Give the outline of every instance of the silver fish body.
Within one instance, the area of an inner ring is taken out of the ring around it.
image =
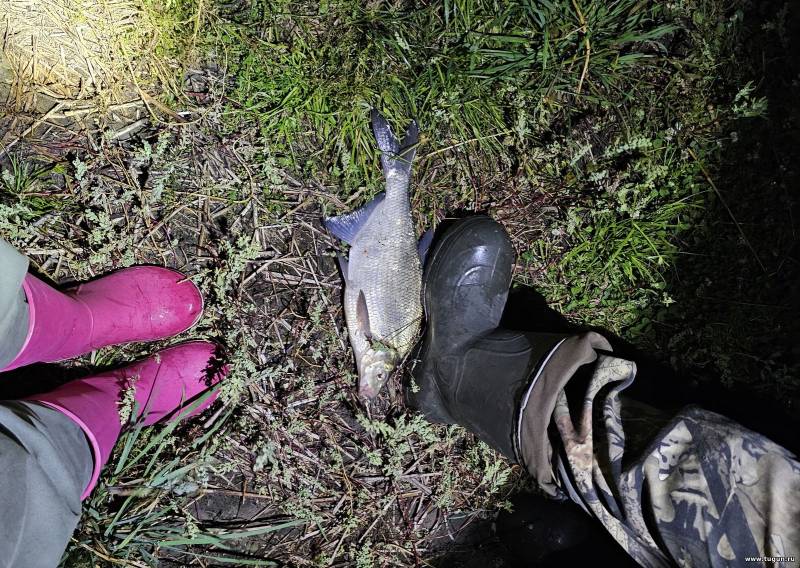
[[[382,154],[382,161],[386,182],[385,192],[360,209],[350,214],[324,220],[331,233],[351,244],[348,260],[339,259],[345,283],[344,309],[348,332],[358,368],[360,395],[370,398],[376,396],[398,363],[412,348],[419,332],[422,316],[421,292],[422,284],[422,269],[411,212],[409,193],[411,168],[417,136],[416,125],[412,123],[401,144],[392,134],[388,124],[381,116],[373,111],[373,126]]]

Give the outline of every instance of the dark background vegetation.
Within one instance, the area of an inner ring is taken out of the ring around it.
[[[798,255],[798,216],[800,149],[800,12],[795,4],[778,2],[757,2],[746,5],[735,51],[731,54],[733,75],[720,77],[720,84],[746,76],[758,83],[758,87],[769,103],[766,117],[740,120],[734,127],[718,164],[706,166],[719,191],[712,199],[703,225],[685,236],[681,245],[682,252],[669,275],[668,289],[677,302],[655,316],[652,334],[654,350],[679,374],[692,378],[698,385],[698,403],[727,413],[798,451],[800,416],[800,259]]]

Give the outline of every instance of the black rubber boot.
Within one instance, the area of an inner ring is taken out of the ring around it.
[[[531,494],[517,494],[510,498],[511,512],[501,511],[495,521],[496,534],[515,560],[514,566],[534,567],[567,566],[590,566],[600,558],[604,564],[619,567],[633,567],[638,566],[602,525],[571,501],[554,499]]]
[[[460,424],[475,433],[479,438],[514,461],[518,459],[516,431],[520,401],[539,363],[565,335],[561,334],[540,334],[498,329],[508,295],[515,254],[509,238],[501,225],[485,216],[475,216],[458,221],[446,231],[435,245],[427,261],[423,282],[423,300],[427,321],[426,335],[413,372],[413,381],[406,390],[407,403],[433,422]]]

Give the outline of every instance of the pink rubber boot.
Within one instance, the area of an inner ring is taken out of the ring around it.
[[[37,362],[53,362],[77,356],[105,346],[138,341],[150,341],[170,337],[188,329],[198,321],[202,313],[203,304],[202,295],[195,285],[179,272],[166,268],[143,266],[124,269],[90,282],[79,285],[62,293],[29,274],[24,278],[23,285],[29,307],[29,325],[27,338],[16,358],[0,372]]]
[[[91,377],[72,381],[48,393],[33,396],[28,399],[62,412],[82,428],[92,448],[94,465],[91,479],[81,497],[85,500],[96,485],[102,468],[107,462],[123,428],[120,415],[120,406],[130,389],[134,387],[138,413],[130,422],[140,421],[148,426],[167,418],[179,420],[199,414],[217,398],[215,393],[191,410],[193,400],[224,378],[227,370],[215,356],[218,345],[204,341],[192,341],[163,350],[148,358],[126,367]]]

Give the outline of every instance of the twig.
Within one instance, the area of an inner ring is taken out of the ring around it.
[[[751,252],[764,273],[768,272],[760,259],[757,253],[746,236],[741,226],[735,217],[732,211],[701,161],[698,158],[691,148],[688,148],[688,152],[698,164],[706,179],[718,197],[737,228],[740,235]]]
[[[478,142],[491,139],[496,138],[507,135],[511,133],[511,131],[505,131],[498,133],[482,137],[478,137],[467,140],[447,147],[436,150],[425,155],[424,158],[426,160],[436,155],[471,143]]]
[[[108,562],[125,566],[130,566],[138,568],[147,568],[147,566],[141,563],[136,562],[127,560],[114,558],[102,553],[96,549],[89,546],[84,543],[78,542],[73,538],[72,540],[78,544],[81,547],[87,550]]]
[[[395,501],[396,501],[397,497],[393,496],[387,503],[376,517],[374,520],[361,536],[357,542],[359,544],[363,541],[381,519],[386,512]]]
[[[581,30],[583,34],[586,53],[585,52],[584,64],[577,88],[577,94],[580,95],[583,83],[587,75],[590,60],[591,46],[587,33],[587,27],[585,18],[576,0],[572,0],[573,5],[575,8],[579,18],[581,26]]]
[[[24,131],[11,142],[3,148],[0,148],[0,158],[1,158],[22,139],[32,132],[36,128],[48,120],[63,107],[63,103],[59,102],[54,105],[44,116],[36,120]]]

